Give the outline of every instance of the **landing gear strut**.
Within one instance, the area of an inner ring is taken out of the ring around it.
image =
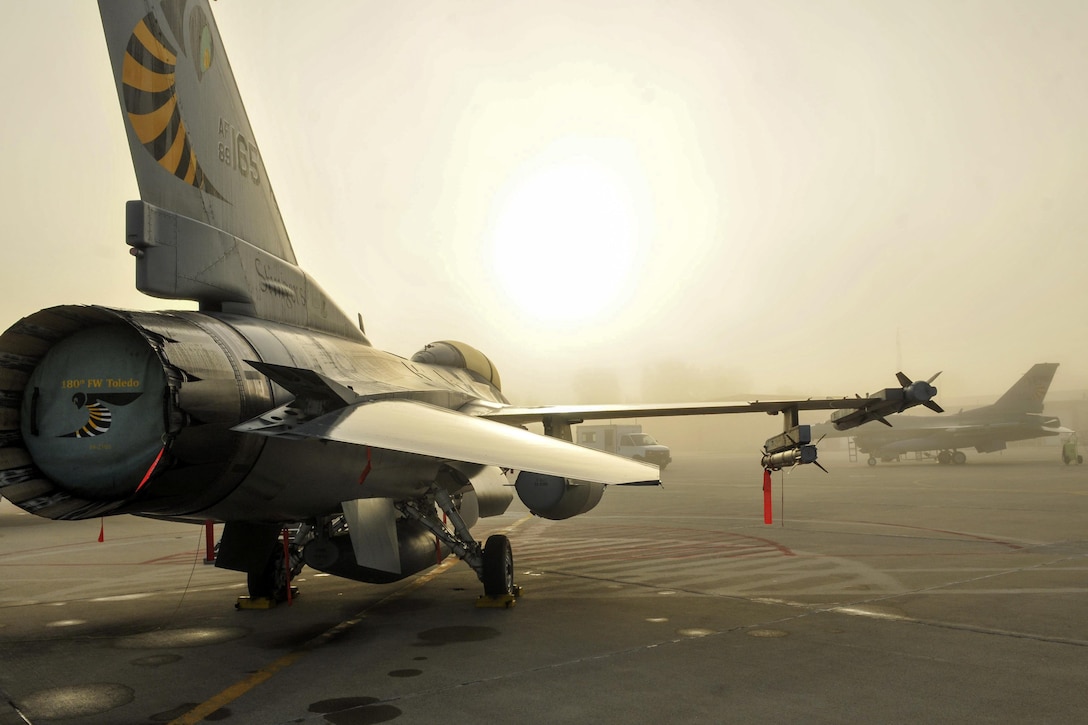
[[[962,451],[956,450],[952,451],[948,450],[941,450],[937,456],[937,462],[942,465],[951,463],[957,465],[962,465],[966,463],[967,457]]]
[[[247,571],[248,597],[240,598],[236,608],[241,609],[267,609],[297,596],[298,590],[289,583],[302,572],[304,564],[301,547],[299,540],[304,534],[304,527],[283,528],[285,538],[277,540],[262,569]],[[285,564],[285,552],[290,561]]]
[[[397,508],[401,513],[417,521],[429,530],[473,569],[484,586],[484,597],[478,602],[478,606],[512,606],[521,589],[514,584],[513,554],[509,540],[504,534],[491,535],[483,547],[475,540],[447,492],[439,486],[433,490],[434,501],[444,513],[453,530],[437,518],[432,507],[426,505],[425,500],[398,503]]]

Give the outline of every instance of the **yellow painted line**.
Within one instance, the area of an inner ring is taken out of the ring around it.
[[[235,684],[178,718],[172,721],[170,725],[195,725],[217,710],[241,696],[261,683],[269,679],[279,671],[291,665],[305,654],[304,650],[297,650],[278,660],[249,677]]]
[[[262,669],[228,687],[209,699],[172,721],[167,725],[195,725],[219,709],[224,707],[296,662],[309,652],[318,648],[347,630],[362,622],[371,611],[421,587],[447,571],[461,560],[451,556],[429,572],[417,578],[404,587],[375,602],[352,617],[336,625],[305,643],[300,648],[281,657]],[[503,529],[499,529],[494,533],[509,533],[525,522],[532,519],[532,515],[527,515]]]

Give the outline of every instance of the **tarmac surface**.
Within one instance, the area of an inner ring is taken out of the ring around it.
[[[512,609],[477,609],[478,583],[466,565],[456,561],[397,584],[373,586],[303,571],[298,599],[269,611],[235,611],[244,577],[206,565],[203,528],[122,516],[101,521],[43,521],[0,502],[0,723],[332,723],[339,725],[438,722],[548,723],[779,722],[1074,723],[1088,719],[1088,466],[1063,466],[1057,448],[1026,448],[972,457],[963,467],[914,461],[870,467],[821,451],[829,475],[809,467],[773,479],[775,522],[763,524],[761,472],[755,459],[677,452],[662,489],[612,489],[591,513],[560,523],[528,517],[518,502],[506,515],[481,522],[474,534],[509,528],[522,597]]]

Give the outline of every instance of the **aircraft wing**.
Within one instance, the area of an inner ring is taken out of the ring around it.
[[[660,475],[658,467],[533,433],[520,428],[411,400],[384,399],[351,405],[296,425],[284,425],[282,416],[258,418],[233,428],[238,431],[294,438],[312,438],[400,451],[441,459],[502,467],[606,484],[660,484]]]
[[[481,414],[490,419],[518,425],[543,421],[549,418],[574,423],[589,420],[763,412],[773,415],[804,410],[839,410],[841,415],[834,416],[835,427],[840,430],[854,427],[871,420],[879,420],[917,405],[927,405],[937,389],[922,390],[916,387],[889,388],[872,395],[836,398],[814,398],[783,400],[658,404],[610,405],[573,405],[522,407],[502,407],[486,411]]]
[[[776,414],[789,409],[808,410],[858,408],[856,398],[768,401],[746,401],[662,404],[594,405],[564,405],[517,407],[502,407],[482,414],[487,418],[513,424],[540,422],[547,417],[588,420],[745,413],[761,412]]]

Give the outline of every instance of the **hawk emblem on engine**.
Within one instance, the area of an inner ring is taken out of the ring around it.
[[[112,414],[107,404],[123,406],[135,401],[143,393],[115,393],[99,394],[78,392],[73,397],[73,402],[78,410],[86,407],[89,414],[87,422],[77,430],[57,437],[65,437],[82,438],[102,435],[109,431],[112,419]]]

